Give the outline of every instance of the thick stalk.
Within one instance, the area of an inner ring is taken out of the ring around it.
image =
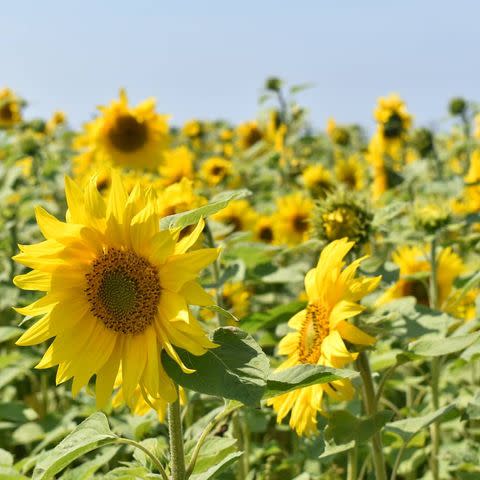
[[[439,309],[437,269],[436,246],[436,240],[435,236],[431,243],[430,259],[431,267],[430,290],[430,305],[432,309]],[[431,460],[430,458],[432,476],[434,480],[439,480],[439,464],[438,459],[440,444],[440,424],[438,420],[431,425],[430,429],[432,446],[431,451]],[[431,362],[431,389],[432,405],[434,410],[438,410],[439,406],[439,397],[440,357],[434,357]]]
[[[355,444],[353,448],[348,452],[348,461],[347,480],[357,480],[358,476],[357,475],[358,453],[358,448],[356,444]]]
[[[366,412],[368,416],[372,416],[376,414],[377,411],[376,406],[375,393],[372,375],[368,358],[366,352],[361,352],[356,361],[356,366],[360,373],[362,380],[362,386],[363,400]],[[378,430],[371,438],[372,450],[372,455],[376,480],[386,480],[386,472],[381,434]]]
[[[168,416],[169,437],[170,449],[170,463],[172,478],[172,480],[185,480],[185,459],[184,452],[183,435],[181,419],[180,404],[178,393],[178,386],[177,389],[177,398],[175,402],[169,403],[167,408]]]

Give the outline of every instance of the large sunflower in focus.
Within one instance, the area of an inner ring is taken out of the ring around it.
[[[174,347],[179,347],[199,356],[213,346],[189,309],[189,304],[208,305],[214,302],[196,281],[200,271],[217,257],[217,249],[202,249],[189,252],[205,225],[201,220],[192,233],[179,240],[177,231],[160,231],[154,193],[137,185],[128,196],[117,171],[113,171],[108,201],[96,190],[95,178],[83,190],[70,179],[66,178],[66,194],[68,209],[66,222],[59,221],[40,207],[36,211],[37,221],[46,241],[30,246],[20,246],[21,251],[14,260],[34,270],[14,278],[14,284],[23,289],[44,291],[46,295],[29,306],[17,309],[22,315],[41,316],[18,340],[18,345],[34,345],[55,337],[36,368],[47,368],[58,365],[56,381],[62,383],[73,377],[72,394],[76,395],[96,374],[96,395],[98,408],[107,403],[120,367],[123,375],[123,396],[130,407],[135,403],[134,393],[138,385],[146,398],[171,402],[177,397],[174,384],[164,371],[159,357],[163,349],[187,372]]]
[[[100,164],[112,165],[118,167],[127,167],[153,170],[159,166],[169,142],[169,136],[168,115],[158,115],[155,110],[155,99],[150,98],[133,107],[129,106],[127,96],[122,88],[119,100],[114,100],[107,106],[98,107],[102,115],[85,125],[85,132],[78,137],[74,144],[76,148],[92,151]]]
[[[323,249],[316,268],[309,271],[305,278],[305,286],[308,299],[307,307],[292,317],[288,323],[293,332],[287,334],[279,343],[279,354],[289,356],[279,367],[279,371],[300,364],[323,365],[338,368],[342,368],[356,359],[357,353],[349,352],[344,341],[359,345],[372,345],[376,340],[352,324],[347,320],[362,312],[366,308],[357,303],[361,298],[374,290],[380,281],[380,277],[354,277],[362,259],[358,259],[346,267],[343,259],[355,243],[342,239],[331,243]],[[327,384],[314,385],[296,390],[267,401],[277,413],[277,421],[281,422],[291,411],[290,426],[300,435],[316,433],[317,413],[322,410],[322,401],[324,393],[335,400],[350,400],[355,393],[350,380],[338,380]]]

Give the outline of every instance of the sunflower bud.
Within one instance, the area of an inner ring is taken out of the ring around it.
[[[449,104],[448,109],[451,115],[455,116],[464,114],[466,110],[467,106],[466,102],[463,98],[459,97],[455,97],[450,100]]]
[[[276,77],[268,77],[265,83],[265,89],[270,91],[279,92],[282,86],[282,80]]]
[[[42,119],[36,118],[38,119],[34,119],[29,122],[28,127],[35,132],[40,133],[45,133],[46,129],[46,122]]]
[[[432,153],[434,145],[433,144],[433,136],[432,132],[428,129],[424,128],[419,128],[414,132],[412,142],[414,146],[418,152],[422,157],[426,157]]]
[[[436,203],[433,202],[425,204],[418,204],[414,207],[413,220],[415,228],[422,230],[430,234],[434,233],[448,224],[450,220],[450,213],[449,211],[442,202]]]
[[[358,245],[367,242],[371,229],[371,224],[373,219],[373,215],[365,204],[356,193],[345,191],[340,191],[329,195],[324,201],[318,203],[314,211],[312,222],[314,231],[317,237],[326,242],[329,242],[346,237]]]

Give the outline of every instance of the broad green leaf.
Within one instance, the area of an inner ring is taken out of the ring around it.
[[[92,460],[88,461],[73,469],[69,470],[62,475],[62,480],[90,480],[97,471],[106,464],[110,461],[120,448],[120,446],[114,446],[103,449],[103,451]]]
[[[271,373],[267,380],[267,389],[263,398],[269,398],[286,393],[293,390],[317,384],[327,383],[341,379],[351,379],[358,376],[358,372],[350,370],[336,369],[319,365],[297,365],[289,368]]]
[[[424,338],[410,344],[410,350],[414,353],[422,356],[433,357],[446,355],[460,351],[465,349],[471,345],[480,338],[480,332],[475,332],[467,335],[457,336],[452,336],[445,338]]]
[[[475,420],[479,420],[480,418],[480,392],[477,392],[472,400],[467,406],[463,415],[462,418],[466,419]]]
[[[95,449],[114,442],[118,437],[110,430],[106,416],[100,412],[96,412],[85,420],[61,442],[43,458],[37,464],[33,473],[33,480],[42,480],[53,479],[55,475],[78,458]]]
[[[1,327],[0,328],[0,343],[2,343],[19,337],[23,332],[23,330],[17,327],[11,326],[3,326]]]
[[[184,228],[184,227],[198,223],[200,218],[204,218],[214,214],[226,207],[231,201],[245,198],[252,193],[246,189],[240,189],[242,190],[226,191],[215,196],[207,205],[185,212],[165,217],[160,221],[160,227],[163,229]]]
[[[353,441],[351,441],[347,443],[338,445],[334,445],[326,444],[326,448],[325,451],[318,457],[321,459],[329,458],[338,454],[341,453],[345,452],[355,447],[355,441],[351,440]]]
[[[454,404],[450,404],[435,411],[429,414],[417,417],[409,418],[389,423],[385,426],[385,430],[398,435],[406,444],[422,429],[426,428],[438,419],[439,419],[449,412],[456,408]]]
[[[9,452],[1,448],[0,449],[0,466],[12,466],[14,462],[14,460],[13,455]]]
[[[359,443],[365,442],[385,425],[393,417],[393,412],[389,411],[381,411],[370,417],[362,418],[358,418],[345,410],[332,411],[329,416],[327,426],[325,430],[325,438],[328,440],[333,439],[336,444],[346,444],[352,441]]]
[[[202,472],[196,473],[194,472],[189,478],[189,480],[207,480],[217,478],[217,474],[219,474],[226,469],[236,461],[239,457],[243,455],[243,452],[232,452],[227,455],[214,465],[213,465],[206,470]]]
[[[241,328],[249,333],[253,333],[262,328],[267,328],[275,326],[279,324],[287,322],[290,318],[301,310],[306,307],[306,302],[302,301],[293,302],[278,306],[264,312],[260,312],[254,313],[245,317],[241,320]]]
[[[245,332],[235,327],[222,327],[213,332],[212,341],[219,347],[208,350],[203,356],[195,356],[184,350],[176,349],[182,360],[187,367],[196,371],[189,374],[183,373],[179,365],[164,352],[162,352],[162,362],[169,376],[185,388],[202,393],[230,399],[237,400],[247,405],[257,406],[263,395],[269,370],[269,363],[268,358],[251,336]]]

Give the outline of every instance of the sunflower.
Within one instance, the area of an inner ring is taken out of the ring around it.
[[[254,235],[255,239],[261,242],[269,244],[274,243],[275,237],[274,220],[272,216],[263,215],[258,217],[254,227]]]
[[[233,313],[236,317],[240,319],[248,313],[249,301],[251,294],[245,287],[244,282],[235,282],[233,283],[227,283],[223,285],[222,292],[222,306]]]
[[[200,175],[205,181],[208,185],[213,186],[217,185],[223,181],[227,178],[232,175],[233,171],[232,163],[224,158],[220,157],[210,157],[203,163],[201,168]]]
[[[228,226],[232,227],[232,232],[247,231],[252,230],[257,218],[257,215],[247,200],[237,200],[229,203],[228,206],[212,216],[214,220],[221,222]]]
[[[305,287],[308,299],[307,307],[292,317],[287,324],[294,330],[280,341],[278,350],[280,354],[289,356],[277,369],[281,370],[300,364],[324,365],[336,368],[342,368],[356,359],[357,353],[349,352],[344,341],[357,345],[374,345],[375,339],[347,321],[362,312],[365,308],[357,302],[363,297],[373,291],[380,281],[380,277],[354,277],[363,258],[356,260],[346,267],[343,259],[355,243],[342,239],[333,242],[326,246],[321,253],[317,266],[308,272],[305,278]],[[324,393],[335,400],[350,400],[354,394],[354,388],[349,380],[338,380],[333,382],[302,388],[268,400],[277,413],[277,421],[281,422],[291,411],[290,426],[300,435],[309,435],[316,432],[317,415],[322,409],[322,401]]]
[[[362,190],[364,185],[365,169],[361,162],[360,157],[357,153],[346,158],[340,158],[336,161],[335,170],[337,180],[351,190]]]
[[[155,170],[160,164],[169,142],[168,115],[160,115],[155,112],[155,99],[151,98],[144,101],[135,107],[130,107],[126,93],[122,88],[119,100],[114,100],[107,106],[99,107],[101,115],[84,126],[85,132],[76,139],[74,146],[79,149],[84,148],[93,152],[100,164],[104,163],[118,167],[126,167]]]
[[[410,296],[414,296],[419,304],[429,306],[429,291],[431,266],[428,260],[429,248],[420,248],[416,246],[401,246],[392,255],[393,262],[399,267],[399,280],[386,291],[377,301],[378,306],[395,299]],[[437,259],[437,275],[438,303],[441,309],[455,316],[471,314],[472,298],[468,296],[459,301],[458,294],[453,285],[456,278],[465,271],[465,266],[460,256],[453,251],[450,246],[439,251]]]
[[[261,140],[262,140],[264,136],[258,125],[257,121],[250,121],[239,125],[237,129],[238,141],[240,149],[245,150],[251,147]]]
[[[279,242],[291,245],[296,245],[308,239],[310,226],[310,216],[313,206],[313,201],[299,192],[277,199],[277,212],[274,216],[274,221],[275,235]]]
[[[184,123],[182,130],[182,134],[191,139],[196,139],[202,136],[204,132],[204,129],[202,124],[199,120],[193,119],[192,119]]]
[[[313,165],[307,167],[303,172],[302,177],[305,185],[310,191],[314,197],[319,198],[325,198],[326,195],[333,190],[334,187],[331,174],[324,166],[320,165]]]
[[[0,128],[8,128],[13,126],[21,122],[21,112],[22,104],[21,100],[17,97],[13,91],[8,88],[4,88],[0,90]]]
[[[337,125],[336,121],[331,117],[327,120],[327,126],[326,131],[332,142],[336,144],[341,146],[345,146],[349,144],[351,139],[350,133],[347,128]]]
[[[162,190],[157,193],[157,208],[160,216],[163,217],[183,212],[197,208],[206,203],[206,199],[194,193],[193,182],[185,177],[179,182],[175,183]]]
[[[66,181],[67,214],[65,222],[59,221],[39,206],[35,211],[40,229],[47,240],[31,246],[20,246],[21,253],[13,259],[34,270],[14,278],[15,285],[22,289],[44,291],[46,295],[27,307],[16,309],[19,313],[29,316],[43,315],[17,341],[18,346],[34,345],[55,337],[36,368],[48,368],[57,365],[57,385],[73,377],[72,392],[74,396],[96,375],[96,399],[99,409],[108,402],[120,366],[123,374],[123,393],[128,406],[133,406],[135,389],[140,386],[143,395],[169,402],[176,399],[175,385],[162,368],[159,355],[163,349],[187,372],[191,371],[184,366],[174,347],[179,347],[199,356],[214,346],[191,313],[188,304],[211,305],[213,301],[197,282],[198,273],[218,256],[217,249],[204,249],[188,252],[203,229],[205,223],[201,220],[192,233],[179,241],[177,231],[160,231],[153,193],[137,185],[128,196],[117,171],[113,171],[108,200],[104,200],[96,188],[95,177],[83,190],[67,176]]]
[[[174,183],[179,182],[182,178],[193,179],[194,176],[193,167],[194,154],[187,148],[183,146],[164,152],[164,164],[160,166],[159,171],[165,185],[170,185]]]
[[[52,116],[48,121],[46,125],[47,132],[51,134],[60,127],[65,125],[67,121],[67,117],[65,113],[62,111],[55,111],[52,115]]]

